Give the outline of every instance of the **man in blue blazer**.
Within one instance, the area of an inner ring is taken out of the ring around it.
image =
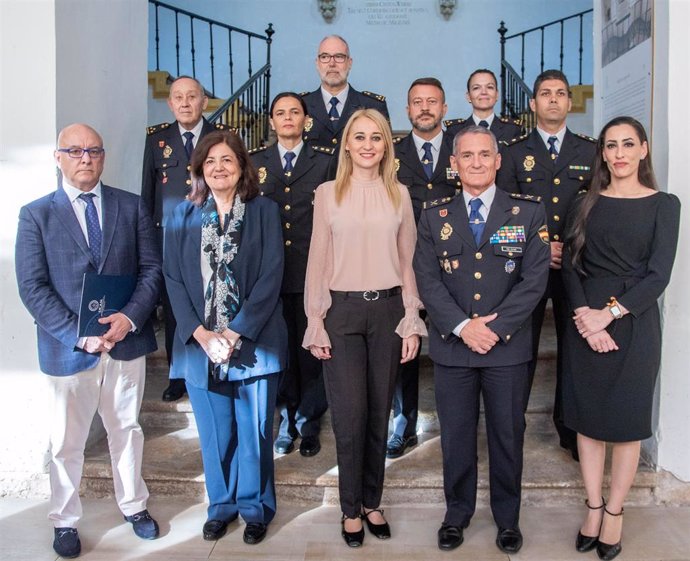
[[[116,499],[123,514],[139,537],[152,540],[159,535],[158,526],[146,509],[148,491],[141,475],[143,435],[138,419],[144,388],[146,354],[157,349],[154,334],[149,318],[158,298],[161,281],[161,264],[152,222],[139,196],[101,184],[100,180],[105,158],[102,137],[88,125],[73,124],[60,131],[55,157],[62,176],[62,184],[52,193],[21,208],[16,243],[16,271],[20,297],[36,322],[40,368],[47,375],[48,385],[53,394],[54,410],[51,426],[51,510],[49,516],[55,527],[54,550],[63,557],[77,557],[81,548],[76,526],[82,514],[79,493],[85,446],[93,416],[98,411],[108,434]],[[78,319],[84,273],[111,275],[136,275],[136,285],[128,303],[120,311],[98,320],[108,328],[104,335],[79,338]]]

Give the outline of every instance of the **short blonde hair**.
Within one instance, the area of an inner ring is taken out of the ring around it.
[[[373,121],[383,136],[385,146],[383,158],[379,164],[379,174],[383,181],[390,200],[397,210],[401,203],[401,197],[398,185],[395,162],[394,148],[390,126],[385,117],[375,109],[366,108],[355,111],[347,122],[343,132],[343,139],[338,159],[338,167],[335,182],[335,189],[336,203],[340,204],[349,189],[353,168],[352,160],[345,148],[353,125],[356,120],[362,118],[367,118]]]

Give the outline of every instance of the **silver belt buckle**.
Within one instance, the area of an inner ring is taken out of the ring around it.
[[[366,301],[375,301],[379,299],[379,291],[377,290],[370,291],[368,290],[369,291],[364,291],[363,295],[363,299]]]

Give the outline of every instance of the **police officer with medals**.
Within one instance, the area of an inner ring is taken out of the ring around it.
[[[171,83],[168,101],[168,105],[176,120],[172,123],[164,123],[147,128],[143,165],[142,186],[141,197],[152,216],[159,235],[160,245],[162,249],[162,229],[165,224],[165,218],[170,215],[175,207],[184,200],[191,186],[190,169],[191,154],[199,139],[213,130],[226,129],[226,125],[209,123],[202,115],[207,106],[208,99],[200,82],[191,77],[181,76]],[[164,285],[161,290],[165,324],[165,344],[169,365],[172,359],[172,345],[176,323]],[[176,401],[186,393],[184,378],[171,380],[162,397],[163,401]]]
[[[544,206],[529,195],[509,194],[495,187],[495,173],[502,164],[497,142],[490,130],[476,126],[465,129],[456,137],[451,166],[458,171],[463,187],[462,195],[426,204],[419,223],[414,268],[420,295],[429,316],[429,354],[434,363],[436,402],[440,425],[444,482],[447,509],[443,523],[438,532],[438,547],[443,550],[455,549],[464,541],[463,531],[469,524],[475,510],[477,483],[477,429],[480,393],[484,403],[489,454],[491,510],[498,529],[496,544],[506,554],[516,553],[522,546],[519,518],[521,496],[522,454],[525,428],[524,403],[529,378],[528,368],[532,355],[530,316],[546,287],[550,254]]]
[[[508,192],[528,194],[541,197],[546,207],[551,246],[550,276],[546,293],[533,314],[533,342],[534,356],[530,371],[530,388],[536,366],[540,334],[547,302],[551,297],[557,336],[557,378],[553,417],[561,446],[570,452],[574,459],[578,460],[576,433],[563,424],[561,388],[562,372],[562,345],[566,323],[570,321],[561,275],[561,258],[566,217],[576,194],[589,185],[596,146],[595,139],[571,132],[566,125],[567,115],[571,107],[571,94],[567,77],[559,70],[547,70],[538,76],[535,81],[530,107],[536,115],[537,126],[531,133],[509,143],[502,151],[503,161],[497,177],[497,185]]]
[[[470,126],[483,126],[490,129],[499,142],[507,142],[520,136],[522,131],[522,124],[520,120],[497,116],[494,112],[494,108],[498,100],[499,93],[495,74],[489,69],[476,69],[470,76],[467,82],[466,100],[472,105],[472,114],[466,119],[459,118],[444,121],[447,131],[453,136],[461,130]]]
[[[302,93],[309,117],[305,125],[304,139],[307,143],[325,147],[337,147],[341,139],[343,130],[350,116],[357,110],[363,108],[376,109],[388,119],[389,117],[385,97],[375,93],[355,90],[348,82],[348,76],[353,63],[347,42],[340,36],[332,35],[324,38],[319,45],[316,61],[316,65],[321,81],[320,87],[315,91]]]
[[[450,158],[452,151],[452,136],[442,130],[441,122],[446,112],[445,93],[439,79],[429,77],[416,79],[409,88],[407,111],[412,128],[411,134],[394,140],[398,181],[409,188],[416,222],[418,222],[425,202],[446,197],[452,197],[460,187],[456,174],[450,167]],[[406,449],[417,444],[419,356],[411,361],[400,365],[393,400],[393,432],[387,444],[387,458],[397,458],[404,454]]]
[[[281,295],[283,303],[283,314],[288,327],[289,358],[287,369],[282,373],[277,399],[281,420],[279,432],[274,444],[274,450],[281,454],[291,453],[295,448],[294,441],[301,436],[299,450],[302,456],[311,457],[320,451],[320,419],[327,409],[321,362],[300,346],[308,323],[304,311],[304,290],[307,260],[312,231],[313,205],[314,190],[321,184],[335,177],[334,147],[309,146],[301,139],[308,116],[302,96],[292,92],[282,92],[275,97],[270,107],[270,123],[277,136],[277,143],[250,152],[251,161],[258,170],[260,195],[273,199],[280,206],[285,263]]]

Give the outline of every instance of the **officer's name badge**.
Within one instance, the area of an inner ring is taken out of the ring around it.
[[[262,166],[258,169],[258,173],[259,183],[261,184],[265,183],[265,181],[267,177],[267,172],[266,168]]]
[[[535,159],[533,155],[527,155],[524,160],[523,162],[524,170],[527,171],[532,171],[535,165]]]
[[[526,242],[526,236],[524,226],[519,225],[517,226],[503,226],[490,237],[490,244]]]
[[[591,169],[590,166],[578,165],[569,165],[569,169],[572,170],[584,171],[588,171]]]
[[[455,170],[447,166],[446,171],[446,179],[449,180],[453,180],[458,178],[459,177],[459,173]]]
[[[167,144],[164,148],[163,153],[163,158],[169,158],[171,155],[173,151],[173,149],[168,145]]]

